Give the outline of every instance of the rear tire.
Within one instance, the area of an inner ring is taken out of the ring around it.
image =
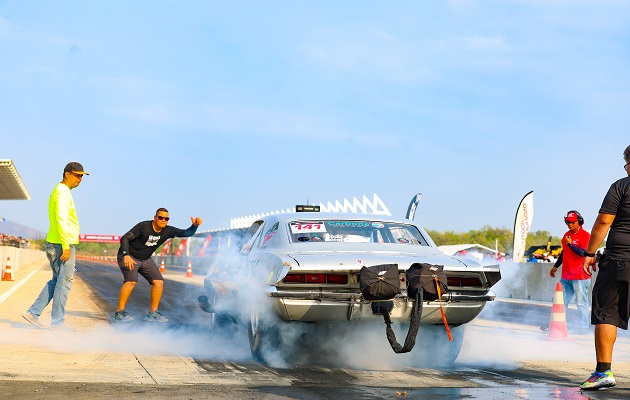
[[[453,340],[449,341],[444,325],[420,325],[415,347],[412,351],[414,361],[413,362],[414,366],[426,368],[448,368],[455,362],[462,348],[465,330],[465,325],[450,328]],[[404,324],[407,325],[404,329],[408,329],[408,324]]]
[[[251,314],[248,323],[248,334],[251,354],[256,360],[262,363],[269,363],[271,358],[270,353],[280,350],[280,346],[281,342],[279,332],[277,326],[273,323],[272,318],[260,318],[258,309],[254,309]]]
[[[216,311],[218,307],[217,306],[219,300],[213,287],[211,286],[206,287],[207,301],[209,305],[209,310],[203,310],[209,314],[209,321],[208,326],[210,334],[217,331],[222,332],[229,329],[231,330],[236,323],[235,319],[228,313],[221,311]]]
[[[445,366],[449,366],[453,364],[459,355],[462,348],[465,331],[465,326],[451,327],[451,332],[453,340],[449,342],[447,337],[445,343],[448,347],[447,353],[444,359],[445,361]]]

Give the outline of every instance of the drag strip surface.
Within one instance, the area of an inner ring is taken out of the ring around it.
[[[381,331],[376,332],[374,342],[358,351],[348,353],[338,336],[326,337],[327,341],[337,345],[338,352],[303,343],[298,348],[314,357],[299,357],[300,363],[265,365],[255,362],[251,357],[245,328],[238,325],[220,330],[210,328],[207,314],[199,309],[195,298],[201,293],[201,278],[184,278],[181,271],[165,274],[165,290],[160,310],[170,321],[165,324],[148,323],[141,320],[148,307],[150,286],[141,279],[130,300],[128,310],[136,320],[130,324],[112,325],[123,336],[141,335],[141,339],[156,344],[157,352],[170,356],[171,360],[165,370],[165,363],[144,355],[140,345],[135,354],[138,361],[151,377],[150,384],[138,385],[120,385],[118,396],[127,391],[139,390],[155,399],[183,396],[213,398],[323,399],[358,398],[362,399],[407,398],[438,399],[447,398],[492,399],[538,398],[560,398],[583,399],[577,385],[590,374],[594,361],[592,335],[582,335],[559,342],[551,342],[536,324],[548,323],[550,307],[498,301],[467,328],[462,353],[452,368],[412,367],[398,363],[399,356],[392,353]],[[118,266],[83,263],[77,266],[79,276],[89,286],[104,313],[113,316],[122,279]],[[616,374],[618,386],[611,390],[589,394],[590,398],[622,398],[630,396],[630,340],[621,336],[617,343]],[[84,385],[93,393],[108,393],[108,386]],[[364,337],[354,336],[353,341],[363,345]],[[181,357],[181,362],[172,359],[174,355]],[[372,352],[376,354],[370,358],[362,358]]]

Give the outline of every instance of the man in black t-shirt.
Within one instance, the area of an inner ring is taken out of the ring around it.
[[[165,322],[169,320],[162,316],[158,309],[164,285],[164,281],[158,267],[151,257],[155,250],[167,240],[176,237],[191,237],[196,231],[198,226],[202,224],[201,218],[195,218],[191,217],[192,225],[186,230],[168,226],[169,217],[168,210],[164,208],[159,208],[152,221],[144,221],[139,223],[121,237],[117,260],[124,277],[124,281],[119,294],[117,311],[115,315],[115,322],[128,322],[134,319],[124,310],[129,298],[138,280],[138,275],[142,275],[152,286],[151,292],[150,309],[143,320],[154,322]]]
[[[630,145],[624,151],[624,170],[628,176],[613,183],[605,196],[597,218],[594,224],[586,251],[583,268],[585,273],[591,276],[591,270],[596,271],[595,254],[599,246],[608,234],[606,246],[606,256],[600,260],[598,276],[593,287],[591,323],[595,325],[596,370],[589,379],[581,384],[581,389],[597,389],[614,386],[616,383],[611,368],[613,348],[617,335],[617,327],[627,330],[630,313],[629,291],[630,285]]]

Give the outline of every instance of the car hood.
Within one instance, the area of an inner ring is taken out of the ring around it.
[[[400,269],[407,269],[415,262],[433,264],[444,265],[445,269],[459,269],[480,268],[482,267],[471,259],[469,265],[458,259],[438,253],[432,253],[428,252],[425,254],[414,253],[386,252],[382,253],[368,252],[332,252],[295,252],[286,254],[298,263],[298,267],[292,267],[293,270],[319,270],[323,269],[328,270],[359,270],[364,266],[370,266],[382,264],[398,264]]]

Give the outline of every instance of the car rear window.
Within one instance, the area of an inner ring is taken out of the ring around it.
[[[288,222],[291,241],[294,243],[317,242],[376,243],[429,246],[416,226],[398,223],[360,220],[321,220],[319,221],[292,221]]]

